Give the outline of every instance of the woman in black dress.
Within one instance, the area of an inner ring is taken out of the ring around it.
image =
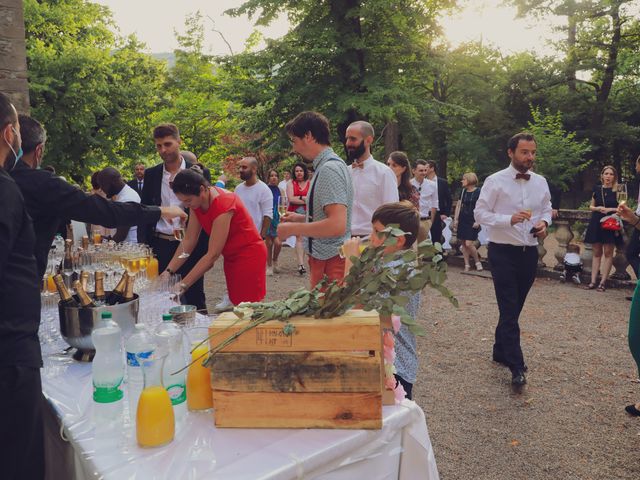
[[[601,226],[600,220],[605,216],[616,213],[618,205],[616,197],[617,177],[617,171],[613,166],[607,165],[601,170],[601,184],[594,187],[590,208],[592,215],[583,241],[592,245],[593,258],[592,262],[591,281],[585,289],[593,289],[597,287],[597,291],[601,292],[605,291],[606,283],[611,270],[615,245],[621,246],[623,242],[622,231],[616,231],[604,230]],[[601,270],[601,277],[600,284],[596,284],[598,274]]]
[[[475,206],[480,194],[480,188],[477,188],[478,179],[475,173],[468,172],[463,175],[461,183],[463,188],[461,194],[460,200],[457,205],[455,215],[454,228],[457,232],[457,237],[460,242],[460,249],[464,257],[465,271],[470,271],[470,257],[474,259],[476,269],[479,271],[484,270],[474,243],[478,238],[480,226],[475,220],[474,215]]]

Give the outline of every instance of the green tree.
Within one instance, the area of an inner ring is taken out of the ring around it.
[[[221,89],[217,65],[214,58],[203,51],[204,37],[204,29],[201,13],[196,13],[186,18],[184,34],[175,33],[180,47],[175,50],[175,65],[167,74],[163,89],[166,96],[164,106],[152,115],[153,123],[168,122],[174,123],[179,127],[184,144],[184,148],[193,151],[201,162],[215,169],[220,169],[222,160],[230,154],[229,138],[233,130],[235,113],[234,106],[230,101],[222,99],[218,93]]]
[[[563,126],[562,117],[560,112],[553,113],[548,110],[542,111],[537,108],[531,108],[531,114],[533,119],[528,125],[528,129],[536,138],[537,150],[535,170],[546,178],[550,185],[561,191],[568,191],[573,181],[578,174],[589,166],[592,161],[585,159],[590,149],[589,142],[585,140],[577,141],[575,132],[566,132]]]
[[[421,110],[428,107],[434,100],[414,88],[419,83],[416,78],[431,62],[430,49],[439,32],[437,15],[454,3],[449,0],[415,1],[304,0],[300,1],[250,0],[228,13],[232,15],[248,14],[255,17],[258,25],[266,25],[280,14],[286,14],[293,27],[282,39],[268,41],[265,49],[258,51],[249,50],[223,60],[226,75],[225,94],[244,107],[240,117],[244,130],[261,133],[259,144],[268,151],[283,152],[286,147],[286,139],[282,130],[283,125],[300,111],[314,109],[327,115],[337,130],[336,139],[342,143],[347,125],[357,119],[367,119],[385,139],[376,144],[376,154],[382,154],[386,150],[401,148],[407,137],[422,134],[412,129],[403,130],[398,124],[417,122]]]
[[[164,64],[141,52],[142,45],[132,37],[120,39],[109,30],[112,23],[110,11],[105,7],[83,0],[63,0],[47,2],[25,0],[25,18],[32,115],[44,124],[48,132],[47,152],[45,162],[54,165],[58,171],[82,183],[90,172],[107,164],[120,168],[126,176],[126,170],[138,158],[152,151],[153,146],[150,140],[150,116],[161,100],[161,86],[166,70]]]

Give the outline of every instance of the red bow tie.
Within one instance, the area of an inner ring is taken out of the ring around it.
[[[363,169],[364,167],[364,162],[360,163],[359,163],[356,161],[355,161],[351,164],[352,168],[359,168]]]
[[[530,180],[531,176],[530,174],[524,173],[518,173],[515,178],[516,180],[521,179],[525,180],[526,181]]]

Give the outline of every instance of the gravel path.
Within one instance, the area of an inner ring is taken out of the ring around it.
[[[491,279],[463,274],[459,269],[451,268],[447,285],[458,298],[461,307],[457,310],[435,292],[425,290],[419,319],[428,331],[427,336],[419,339],[420,370],[414,392],[415,401],[425,410],[441,479],[640,479],[640,419],[630,417],[622,410],[626,404],[640,400],[640,384],[635,383],[637,376],[626,338],[629,303],[624,297],[629,291],[611,290],[599,293],[539,278],[531,290],[520,321],[524,354],[529,368],[527,385],[521,394],[511,393],[509,370],[491,361],[491,348],[498,313]],[[296,272],[293,251],[285,249],[280,260],[285,272],[269,278],[267,299],[282,298],[289,291],[307,283]],[[222,269],[219,264],[205,278],[209,306],[217,302],[224,288]]]

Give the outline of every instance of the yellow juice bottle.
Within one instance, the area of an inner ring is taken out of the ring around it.
[[[149,259],[147,267],[147,278],[150,280],[155,278],[158,276],[159,272],[158,259],[153,256],[152,255]]]
[[[211,373],[209,368],[202,366],[202,362],[206,359],[206,355],[209,349],[208,343],[199,346],[193,350],[191,360],[195,362],[188,369],[186,384],[187,392],[187,403],[189,410],[194,411],[201,410],[205,410],[213,408],[213,404],[211,384]]]
[[[48,275],[47,282],[47,288],[48,292],[52,293],[56,293],[57,291],[57,289],[54,280],[54,275]]]
[[[175,431],[175,422],[173,409],[169,395],[165,388],[161,385],[154,385],[144,388],[138,401],[136,420],[136,434],[138,444],[142,447],[157,447],[168,443],[173,440]]]

